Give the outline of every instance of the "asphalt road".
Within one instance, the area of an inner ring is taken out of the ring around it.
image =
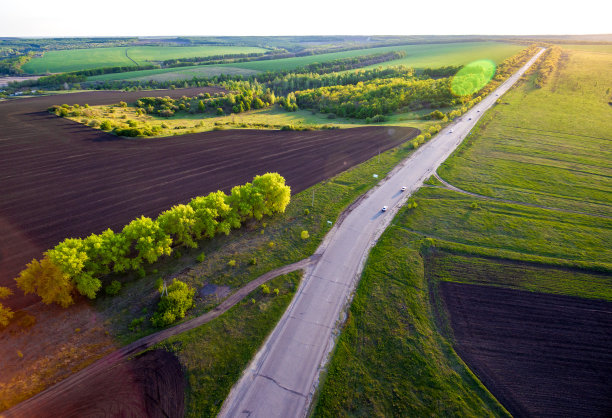
[[[298,417],[306,415],[322,369],[333,347],[343,313],[355,288],[370,249],[375,243],[401,206],[457,147],[474,126],[483,113],[516,82],[544,50],[543,49],[524,66],[468,112],[453,122],[401,164],[362,199],[342,221],[335,226],[317,251],[320,256],[319,261],[307,269],[301,285],[294,299],[272,333],[249,366],[224,403],[220,417]],[[387,212],[380,211],[383,206],[388,206]],[[402,186],[408,187],[404,193],[400,191]]]

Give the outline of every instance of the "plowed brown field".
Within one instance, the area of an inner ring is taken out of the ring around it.
[[[5,413],[7,417],[131,417],[182,417],[184,413],[184,395],[185,381],[178,358],[169,352],[162,350],[151,350],[130,360],[122,361],[114,366],[94,375],[87,375],[86,382],[78,382],[60,392],[56,391],[52,396],[48,396],[39,401]]]
[[[0,103],[0,246],[0,285],[14,286],[13,279],[28,262],[66,237],[80,237],[99,232],[108,227],[118,229],[139,215],[154,216],[173,205],[219,189],[228,192],[232,186],[250,181],[255,175],[274,170],[284,176],[294,194],[368,159],[377,153],[393,147],[418,134],[418,130],[412,128],[370,127],[336,130],[298,132],[284,131],[240,130],[218,131],[155,139],[119,139],[114,136],[50,114],[46,110],[51,104],[112,104],[122,100],[130,102],[147,95],[191,96],[212,89],[185,89],[159,92],[89,92],[15,100]],[[37,300],[19,296],[22,292],[16,292],[17,296],[7,303],[17,309]]]
[[[458,353],[498,400],[515,416],[612,417],[612,302],[582,299],[573,297],[528,292],[485,286],[440,282],[440,290],[447,309],[456,342],[455,347]]]

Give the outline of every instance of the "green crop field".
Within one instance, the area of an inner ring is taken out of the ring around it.
[[[394,51],[405,51],[407,55],[405,59],[391,61],[375,65],[372,67],[398,65],[405,65],[417,68],[435,67],[464,64],[479,59],[489,59],[495,62],[500,62],[524,48],[524,46],[512,44],[495,42],[465,42],[465,43],[408,45],[355,50],[317,55],[271,60],[255,61],[215,66],[221,70],[225,67],[228,74],[235,73],[237,68],[254,71],[268,71],[289,70],[315,63],[372,54]],[[98,81],[148,79],[153,75],[171,72],[180,74],[179,79],[185,79],[184,74],[206,68],[209,66],[196,66],[183,69],[178,68],[140,71],[130,73],[108,74],[90,77],[88,81]],[[165,76],[162,80],[169,80]]]
[[[610,164],[612,157],[612,107],[608,104],[612,96],[612,53],[576,51],[566,51],[561,63],[562,69],[543,89],[534,88],[529,81],[500,98],[500,103],[486,115],[477,132],[459,151],[445,162],[439,171],[441,177],[457,187],[484,195],[607,216],[612,216],[612,168]]]
[[[337,59],[394,51],[406,51],[406,58],[375,65],[372,67],[396,65],[401,64],[417,68],[435,67],[464,64],[479,59],[490,59],[496,62],[500,62],[524,48],[524,46],[504,43],[488,42],[469,42],[467,43],[435,44],[405,45],[401,46],[385,47],[309,56],[267,61],[258,61],[234,64],[235,67],[244,68],[262,71],[289,70],[317,62],[329,61]]]
[[[403,208],[373,249],[369,258],[315,404],[314,416],[498,416],[506,413],[472,375],[443,336],[449,335],[436,290],[440,280],[488,285],[595,299],[612,300],[612,247],[612,175],[610,143],[612,139],[611,74],[612,54],[602,47],[585,49],[581,46],[564,49],[560,63],[542,89],[534,87],[534,75],[527,77],[503,97],[483,118],[469,137],[438,171],[443,179],[458,187],[487,196],[512,200],[517,203],[501,202],[446,189],[438,182],[431,180],[415,194],[416,208]]]
[[[65,72],[105,67],[141,65],[156,61],[160,61],[169,59],[241,53],[266,52],[266,49],[251,47],[215,46],[181,47],[164,47],[143,46],[139,47],[118,47],[48,51],[41,57],[35,58],[23,66],[23,70],[28,74]]]

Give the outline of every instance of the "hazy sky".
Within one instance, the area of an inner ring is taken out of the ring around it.
[[[29,0],[25,1],[5,0],[0,7],[1,15],[0,36],[125,36],[214,35],[355,35],[359,34],[402,35],[431,34],[591,34],[612,33],[612,2],[608,0],[556,1],[548,0],[454,0],[354,1],[314,0],[185,0],[171,1],[95,0]]]

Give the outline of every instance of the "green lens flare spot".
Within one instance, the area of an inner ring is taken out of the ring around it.
[[[486,85],[491,80],[494,75],[496,70],[496,66],[494,62],[489,60],[479,60],[470,63],[463,67],[454,77],[451,83],[451,89],[452,93],[458,96],[463,96],[470,95],[478,91]]]

